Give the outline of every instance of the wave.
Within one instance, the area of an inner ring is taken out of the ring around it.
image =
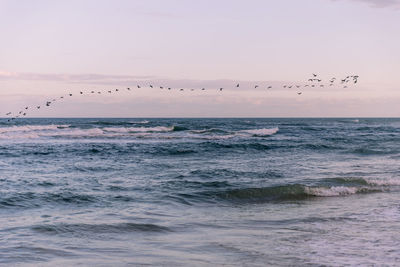
[[[145,120],[141,120],[143,121],[131,121],[128,123],[135,124],[147,124],[151,121]]]
[[[277,127],[273,128],[269,128],[271,129],[265,128],[261,129],[245,130],[240,131],[246,133],[253,135],[254,136],[267,136],[275,134],[279,131],[279,128]]]
[[[159,126],[155,127],[110,127],[102,128],[102,130],[109,132],[127,133],[142,132],[164,132],[175,131],[175,126],[168,127],[162,126]]]
[[[0,128],[0,134],[8,133],[13,132],[25,132],[38,131],[51,130],[64,129],[70,127],[70,125],[23,125],[25,126],[20,126],[4,127]]]
[[[399,190],[400,184],[400,179],[375,179],[353,178],[334,178],[321,181],[321,185],[291,184],[267,187],[235,189],[221,192],[206,192],[201,194],[210,197],[217,197],[227,201],[240,202],[269,202],[280,201],[303,200],[312,199],[318,197],[342,197],[357,194],[361,194],[383,192],[394,190]]]
[[[101,124],[109,127],[103,127],[99,126],[91,128],[87,128],[87,126],[55,125],[30,125],[6,127],[0,128],[0,139],[35,139],[45,137],[50,137],[91,138],[98,137],[102,138],[125,137],[134,137],[141,138],[145,137],[164,138],[189,138],[211,140],[221,140],[235,138],[235,137],[244,138],[251,136],[263,137],[272,135],[278,132],[280,128],[270,128],[242,130],[230,132],[222,129],[214,128],[198,130],[191,130],[185,127],[179,126],[174,126],[134,127],[126,126],[121,128],[120,123],[98,122],[92,122],[92,124]],[[185,134],[173,135],[150,135],[153,134],[167,133],[170,132],[185,132]]]
[[[132,232],[167,232],[171,231],[168,227],[152,224],[127,223],[105,224],[90,224],[78,223],[76,224],[60,224],[38,225],[31,227],[31,229],[39,233],[52,235],[59,234],[72,234],[83,235],[103,233],[104,234],[110,233],[111,234],[120,234]]]

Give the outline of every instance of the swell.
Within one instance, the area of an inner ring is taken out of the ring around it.
[[[343,197],[358,194],[364,194],[400,190],[400,179],[374,179],[352,178],[333,178],[319,181],[319,183],[315,185],[299,184],[291,184],[263,187],[251,187],[245,188],[227,189],[219,191],[203,191],[191,197],[198,199],[201,196],[210,199],[239,203],[259,203],[270,202],[293,201],[330,197]]]
[[[36,225],[31,227],[32,230],[43,234],[52,235],[66,234],[71,235],[93,235],[101,233],[102,234],[121,234],[133,232],[170,232],[171,230],[167,227],[154,224],[128,223],[102,224],[87,224],[83,223],[69,224],[54,224]]]

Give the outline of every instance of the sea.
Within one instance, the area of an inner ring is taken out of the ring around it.
[[[400,266],[400,119],[390,118],[279,118],[273,119],[251,118],[209,118],[147,118],[86,118],[32,119],[0,120],[0,266],[355,266]]]

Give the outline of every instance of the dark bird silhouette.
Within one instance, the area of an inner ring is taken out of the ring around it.
[[[296,93],[299,95],[300,95],[303,93],[301,92]]]
[[[152,84],[151,86],[150,84],[150,88],[153,88]]]
[[[260,86],[256,85],[255,86],[254,88],[258,88]]]
[[[180,91],[184,91],[184,89],[180,89]]]
[[[240,85],[239,82],[236,86],[237,88],[241,86]]]
[[[115,91],[119,91],[119,89],[115,89]]]
[[[314,76],[312,77],[317,77],[317,74],[313,74],[315,73],[311,74]]]
[[[271,89],[272,87],[273,86],[268,86],[267,89]]]
[[[60,99],[63,99],[65,97],[61,96]]]
[[[141,88],[140,85],[137,85],[137,88]]]
[[[284,85],[283,88],[286,88],[287,86],[288,85]]]
[[[25,110],[29,109],[29,107],[25,107]]]
[[[171,90],[170,86],[169,88],[168,86],[168,90]]]
[[[128,88],[126,89],[129,91],[132,89]]]
[[[206,89],[204,88],[200,89],[203,91]]]
[[[83,94],[83,92],[80,92],[80,94]]]
[[[160,89],[163,89],[163,86],[160,86]]]
[[[289,89],[293,88],[291,87],[293,86],[288,86]]]
[[[92,94],[96,92],[92,91],[91,91]]]
[[[37,106],[37,109],[40,109],[40,106]]]
[[[111,89],[110,91],[109,89],[108,93],[112,93]]]
[[[223,89],[224,88],[220,88],[219,91],[222,91]]]

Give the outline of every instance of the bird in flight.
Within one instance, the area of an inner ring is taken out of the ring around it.
[[[303,93],[301,92],[296,93],[299,95],[300,95]]]
[[[239,82],[236,86],[238,88],[240,86]]]

